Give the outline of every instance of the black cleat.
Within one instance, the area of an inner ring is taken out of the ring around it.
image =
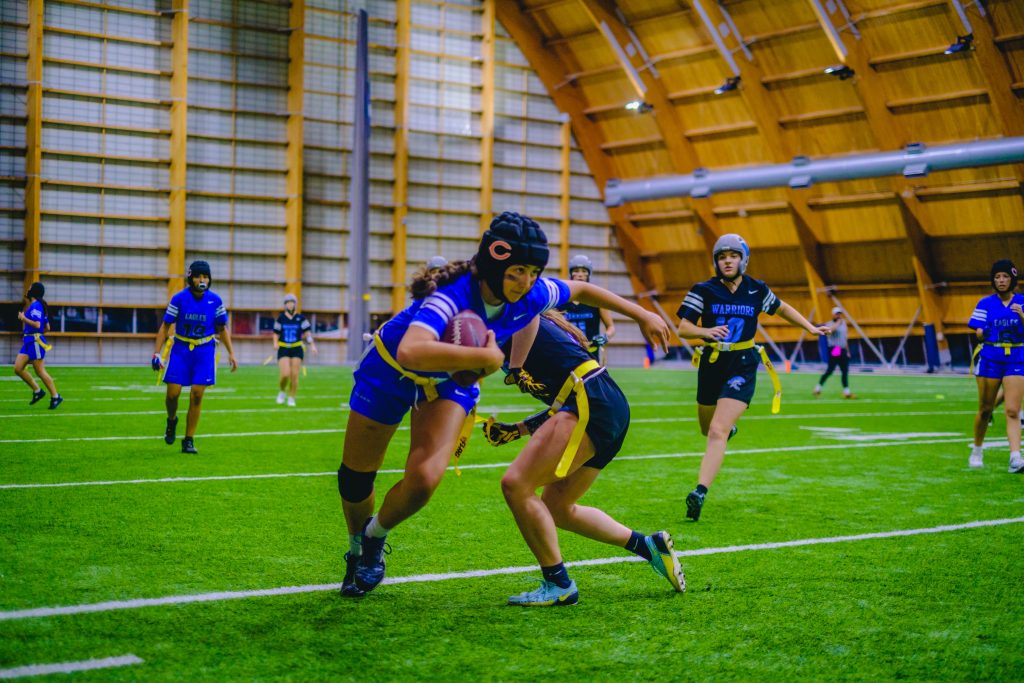
[[[44,398],[46,396],[46,392],[42,389],[38,389],[40,390],[33,392],[31,401],[30,401],[29,405],[33,405]]]
[[[181,448],[182,453],[187,454],[198,454],[193,441],[193,437],[185,436],[182,441]]]
[[[738,432],[738,427],[737,425],[733,425],[727,438],[727,441],[731,440]]]
[[[686,500],[687,511],[686,516],[695,522],[699,520],[704,502],[705,498],[705,494],[700,493],[696,489],[687,495]]]
[[[64,400],[62,396],[58,395],[51,398],[48,408],[50,410],[54,410],[62,404]]]
[[[345,552],[346,571],[340,591],[341,595],[344,597],[356,598],[365,596],[365,592],[355,585],[354,576],[360,557]]]
[[[166,444],[171,445],[174,443],[175,439],[176,426],[178,422],[178,417],[173,418],[168,418],[167,421],[164,438]]]

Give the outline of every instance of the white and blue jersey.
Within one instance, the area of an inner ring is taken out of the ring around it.
[[[428,329],[437,339],[441,338],[450,320],[460,311],[472,310],[484,320],[488,329],[494,331],[497,343],[501,345],[543,312],[567,303],[570,296],[568,285],[559,280],[540,278],[526,295],[517,302],[505,304],[493,319],[489,318],[479,290],[479,281],[467,273],[422,300],[417,300],[381,327],[378,333],[387,351],[395,359],[401,340],[411,325]],[[385,362],[372,344],[364,354],[355,372],[355,382],[349,402],[351,409],[382,424],[397,424],[414,404],[425,399],[424,391]],[[475,405],[480,393],[477,386],[465,388],[449,380],[446,372],[419,372],[406,370],[418,375],[442,379],[437,385],[438,396],[455,401],[469,413]]]
[[[1024,375],[1024,324],[1019,315],[1009,308],[1015,303],[1024,306],[1024,295],[1014,294],[1011,300],[1004,305],[998,295],[994,293],[981,299],[974,310],[968,323],[969,328],[982,330],[984,343],[980,351],[977,376],[999,379],[1006,375]]]
[[[214,385],[216,380],[216,343],[213,338],[217,331],[217,327],[227,325],[228,315],[221,298],[211,291],[206,291],[197,299],[190,289],[186,288],[174,295],[168,305],[163,319],[168,325],[173,324],[174,341],[166,363],[163,381],[168,384],[193,385]]]
[[[39,328],[23,323],[23,344],[19,353],[27,355],[30,360],[40,360],[45,359],[47,342],[44,335],[48,324],[48,320],[42,304],[37,300],[31,303],[24,315],[32,321],[39,323]]]

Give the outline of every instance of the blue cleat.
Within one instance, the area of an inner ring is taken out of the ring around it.
[[[340,591],[341,595],[345,597],[362,597],[366,593],[360,589],[355,585],[354,578],[355,572],[361,556],[352,555],[346,551],[344,556],[346,564],[346,571]]]
[[[660,531],[645,537],[645,542],[652,556],[649,564],[655,572],[667,579],[677,592],[684,592],[686,587],[685,576],[678,560],[673,551],[673,541],[671,535],[666,531]]]
[[[555,584],[541,579],[541,585],[537,589],[512,596],[508,600],[508,604],[527,607],[542,606],[565,606],[577,604],[579,595],[575,582],[571,581],[567,588],[562,588]]]
[[[686,501],[687,510],[686,517],[696,522],[700,519],[703,503],[704,505],[705,495],[695,490],[687,494]]]
[[[369,592],[382,582],[385,575],[385,569],[384,554],[391,554],[391,547],[386,542],[386,538],[375,538],[364,535],[363,542],[363,555],[359,558],[353,575],[355,587],[364,592]]]

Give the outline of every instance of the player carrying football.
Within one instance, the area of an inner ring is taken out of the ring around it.
[[[547,238],[536,222],[525,216],[509,211],[496,217],[482,237],[475,257],[448,265],[432,277],[420,272],[412,284],[413,303],[377,330],[355,372],[338,485],[350,542],[341,594],[355,598],[376,587],[384,578],[385,539],[389,531],[424,507],[442,479],[465,424],[479,397],[479,386],[464,387],[449,378],[450,372],[469,371],[492,374],[505,360],[499,345],[543,312],[573,299],[623,312],[619,297],[588,283],[569,282],[539,277],[548,262]],[[413,407],[409,450],[403,477],[389,489],[376,515],[374,479],[383,461],[388,445],[404,415]],[[449,321],[460,311],[470,309],[487,323],[487,345],[477,348],[440,342]],[[660,318],[652,314],[645,316],[640,328],[651,343],[664,343],[669,332]]]
[[[765,352],[754,343],[759,313],[777,314],[788,322],[815,335],[828,334],[828,328],[815,326],[789,305],[777,298],[768,285],[745,274],[750,258],[750,249],[743,238],[735,234],[725,234],[717,240],[713,249],[713,261],[716,277],[693,286],[678,309],[680,336],[689,339],[700,338],[706,342],[698,351],[695,361],[699,363],[697,398],[700,429],[707,439],[696,488],[686,497],[687,517],[695,521],[699,519],[707,492],[723,463],[727,441],[737,432],[736,423],[749,404],[754,394],[759,357],[773,375],[773,384],[778,382]],[[773,403],[773,412],[777,412],[781,391],[776,385],[776,397]]]

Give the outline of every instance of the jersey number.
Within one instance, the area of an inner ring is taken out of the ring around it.
[[[201,324],[192,324],[184,323],[185,337],[196,338],[204,337],[205,325]]]
[[[744,318],[735,317],[727,318],[723,316],[719,316],[716,320],[716,326],[726,325],[729,329],[728,337],[722,341],[733,343],[738,341],[744,329],[745,323]]]

